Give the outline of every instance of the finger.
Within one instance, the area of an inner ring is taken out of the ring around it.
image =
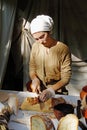
[[[37,93],[37,88],[35,86],[33,89],[32,87],[32,92]]]
[[[38,90],[38,93],[41,94],[41,92],[42,91]]]
[[[38,90],[39,95],[41,92],[39,84],[37,88]]]
[[[37,91],[35,89],[31,89],[33,90],[31,91],[35,93]]]
[[[45,102],[45,98],[40,98],[39,96],[39,100],[42,102]]]
[[[36,87],[35,91],[38,95],[38,89]]]
[[[46,96],[45,93],[41,93],[40,96],[40,100],[44,102],[46,100]]]

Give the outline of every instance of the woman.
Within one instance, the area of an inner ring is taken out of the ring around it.
[[[52,30],[53,28],[53,24],[54,24],[53,20],[50,16],[44,15],[40,15],[31,21],[30,27],[31,33],[34,39],[36,40],[32,47],[30,59],[30,69],[29,67],[30,72],[30,76],[32,80],[31,90],[34,92],[40,93],[40,97],[39,95],[40,100],[44,102],[53,96],[55,96],[55,92],[59,91],[62,88],[67,84],[68,84],[71,76],[71,54],[69,48],[63,43],[59,41],[58,41],[51,37]]]

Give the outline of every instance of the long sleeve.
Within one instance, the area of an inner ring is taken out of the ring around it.
[[[30,76],[31,78],[33,74],[36,74],[42,81],[46,83],[46,82],[50,82],[51,79],[59,81],[59,85],[58,83],[55,87],[56,90],[63,86],[65,86],[69,82],[71,75],[71,56],[69,48],[64,43],[60,42],[57,42],[59,43],[49,49],[49,53],[47,55],[46,50],[47,48],[42,45],[37,43],[33,44],[33,45],[30,58]],[[45,72],[44,70],[45,68]]]

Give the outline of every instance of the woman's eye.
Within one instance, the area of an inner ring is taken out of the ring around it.
[[[43,33],[43,35],[38,38],[40,39],[44,38],[45,33],[44,35]]]
[[[35,38],[35,40],[40,40],[37,38]]]

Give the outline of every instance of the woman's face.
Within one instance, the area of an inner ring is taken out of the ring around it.
[[[49,45],[49,40],[48,42],[49,38],[49,32],[39,32],[32,34],[32,35],[36,41],[37,41],[42,44],[46,47],[50,46]]]

